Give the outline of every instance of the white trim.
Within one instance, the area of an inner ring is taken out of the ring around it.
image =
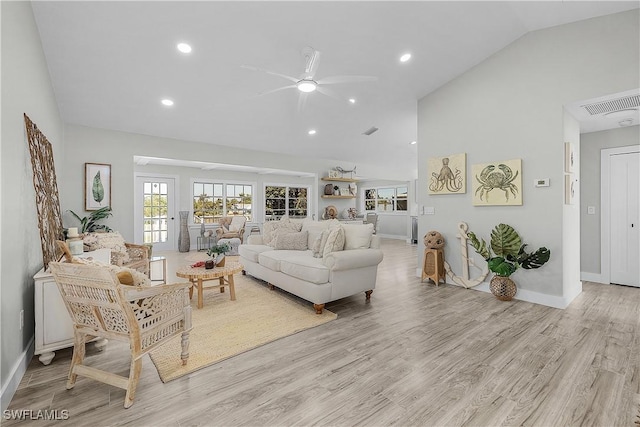
[[[603,280],[602,275],[598,273],[585,272],[581,272],[581,273],[580,277],[582,282],[586,281],[598,283],[604,283]]]
[[[34,336],[32,335],[27,346],[13,366],[10,374],[5,384],[2,385],[2,389],[0,393],[0,402],[1,410],[4,411],[9,405],[25,373],[34,353]]]
[[[618,147],[601,150],[601,222],[600,226],[601,236],[601,264],[600,283],[610,284],[610,243],[611,239],[610,220],[610,156],[617,155],[635,153],[640,152],[640,145],[632,145],[630,146]]]
[[[225,202],[223,204],[223,216],[227,216],[226,207],[226,202],[227,194],[226,190],[228,185],[236,185],[251,186],[252,195],[251,193],[252,200],[251,203],[251,220],[255,220],[255,192],[257,191],[258,185],[257,181],[248,181],[229,179],[201,178],[195,177],[191,177],[189,190],[190,194],[189,205],[189,210],[190,214],[188,223],[190,227],[192,226],[196,226],[200,227],[200,224],[192,222],[194,216],[193,203],[194,196],[193,191],[194,182],[210,184],[221,184],[223,187],[223,198]]]

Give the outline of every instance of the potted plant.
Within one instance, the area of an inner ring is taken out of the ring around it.
[[[223,242],[225,243],[217,244],[212,246],[207,250],[207,254],[211,257],[214,257],[214,264],[220,267],[225,266],[225,259],[224,255],[232,249],[229,243]],[[215,253],[215,258],[214,256]]]
[[[80,223],[80,234],[88,233],[96,231],[100,231],[109,232],[113,230],[111,228],[103,224],[97,224],[97,222],[106,218],[112,215],[110,206],[106,206],[91,212],[89,216],[81,218],[74,212],[70,210],[69,211]]]
[[[499,224],[492,230],[490,245],[486,243],[484,239],[479,240],[473,232],[467,232],[471,244],[477,253],[481,255],[487,262],[489,270],[496,274],[490,281],[490,290],[499,300],[508,301],[514,297],[517,291],[516,284],[508,277],[521,267],[525,269],[536,269],[545,264],[550,258],[550,250],[545,247],[540,248],[534,252],[528,254],[525,249],[527,245],[522,243],[521,238],[514,228],[506,224]]]

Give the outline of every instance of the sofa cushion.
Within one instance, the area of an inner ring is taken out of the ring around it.
[[[268,251],[273,251],[274,249],[267,245],[245,244],[247,245],[239,245],[239,254],[241,257],[253,262],[258,263],[259,261],[259,254]]]
[[[322,233],[322,231],[326,230],[330,227],[328,221],[306,221],[302,223],[302,231],[308,231],[308,247],[312,248],[314,243],[317,239]]]
[[[345,238],[345,243],[344,250],[357,249],[365,249],[370,248],[372,236],[373,236],[373,224],[355,225],[357,224],[344,224]]]
[[[285,232],[289,230],[279,229],[281,230],[277,230],[275,239],[272,241],[276,244],[273,245],[276,250],[296,250],[298,251],[307,250],[308,246],[308,231],[300,232]]]
[[[258,255],[259,264],[273,271],[279,272],[281,267],[281,261],[290,259],[298,257],[304,252],[292,250],[272,250],[263,252]],[[310,252],[307,256],[311,257]]]
[[[323,284],[329,282],[330,270],[323,264],[321,259],[305,256],[307,257],[289,257],[291,258],[281,260],[280,265],[281,272],[290,276],[306,281],[317,284]]]
[[[326,242],[323,249],[323,258],[327,256],[330,253],[344,250],[345,236],[344,227],[337,227],[332,229],[331,229]]]

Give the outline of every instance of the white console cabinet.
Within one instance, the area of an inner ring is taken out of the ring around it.
[[[42,269],[34,276],[35,288],[34,302],[35,320],[35,355],[40,355],[39,359],[44,365],[48,365],[55,356],[55,350],[73,346],[74,342],[73,325],[66,307],[51,273]],[[78,257],[88,258],[90,257],[97,261],[108,264],[110,260],[110,249],[100,249],[92,252],[86,252]],[[101,339],[94,342],[98,348],[102,348],[108,341]]]

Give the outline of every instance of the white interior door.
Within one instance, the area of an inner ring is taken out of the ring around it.
[[[166,177],[136,176],[136,202],[135,217],[136,223],[135,230],[137,242],[146,243],[152,243],[154,251],[175,250],[175,228],[177,222],[175,218],[175,179]]]
[[[640,185],[640,152],[610,155],[610,230],[611,234],[610,247],[610,283],[640,287],[640,216],[639,207]]]

